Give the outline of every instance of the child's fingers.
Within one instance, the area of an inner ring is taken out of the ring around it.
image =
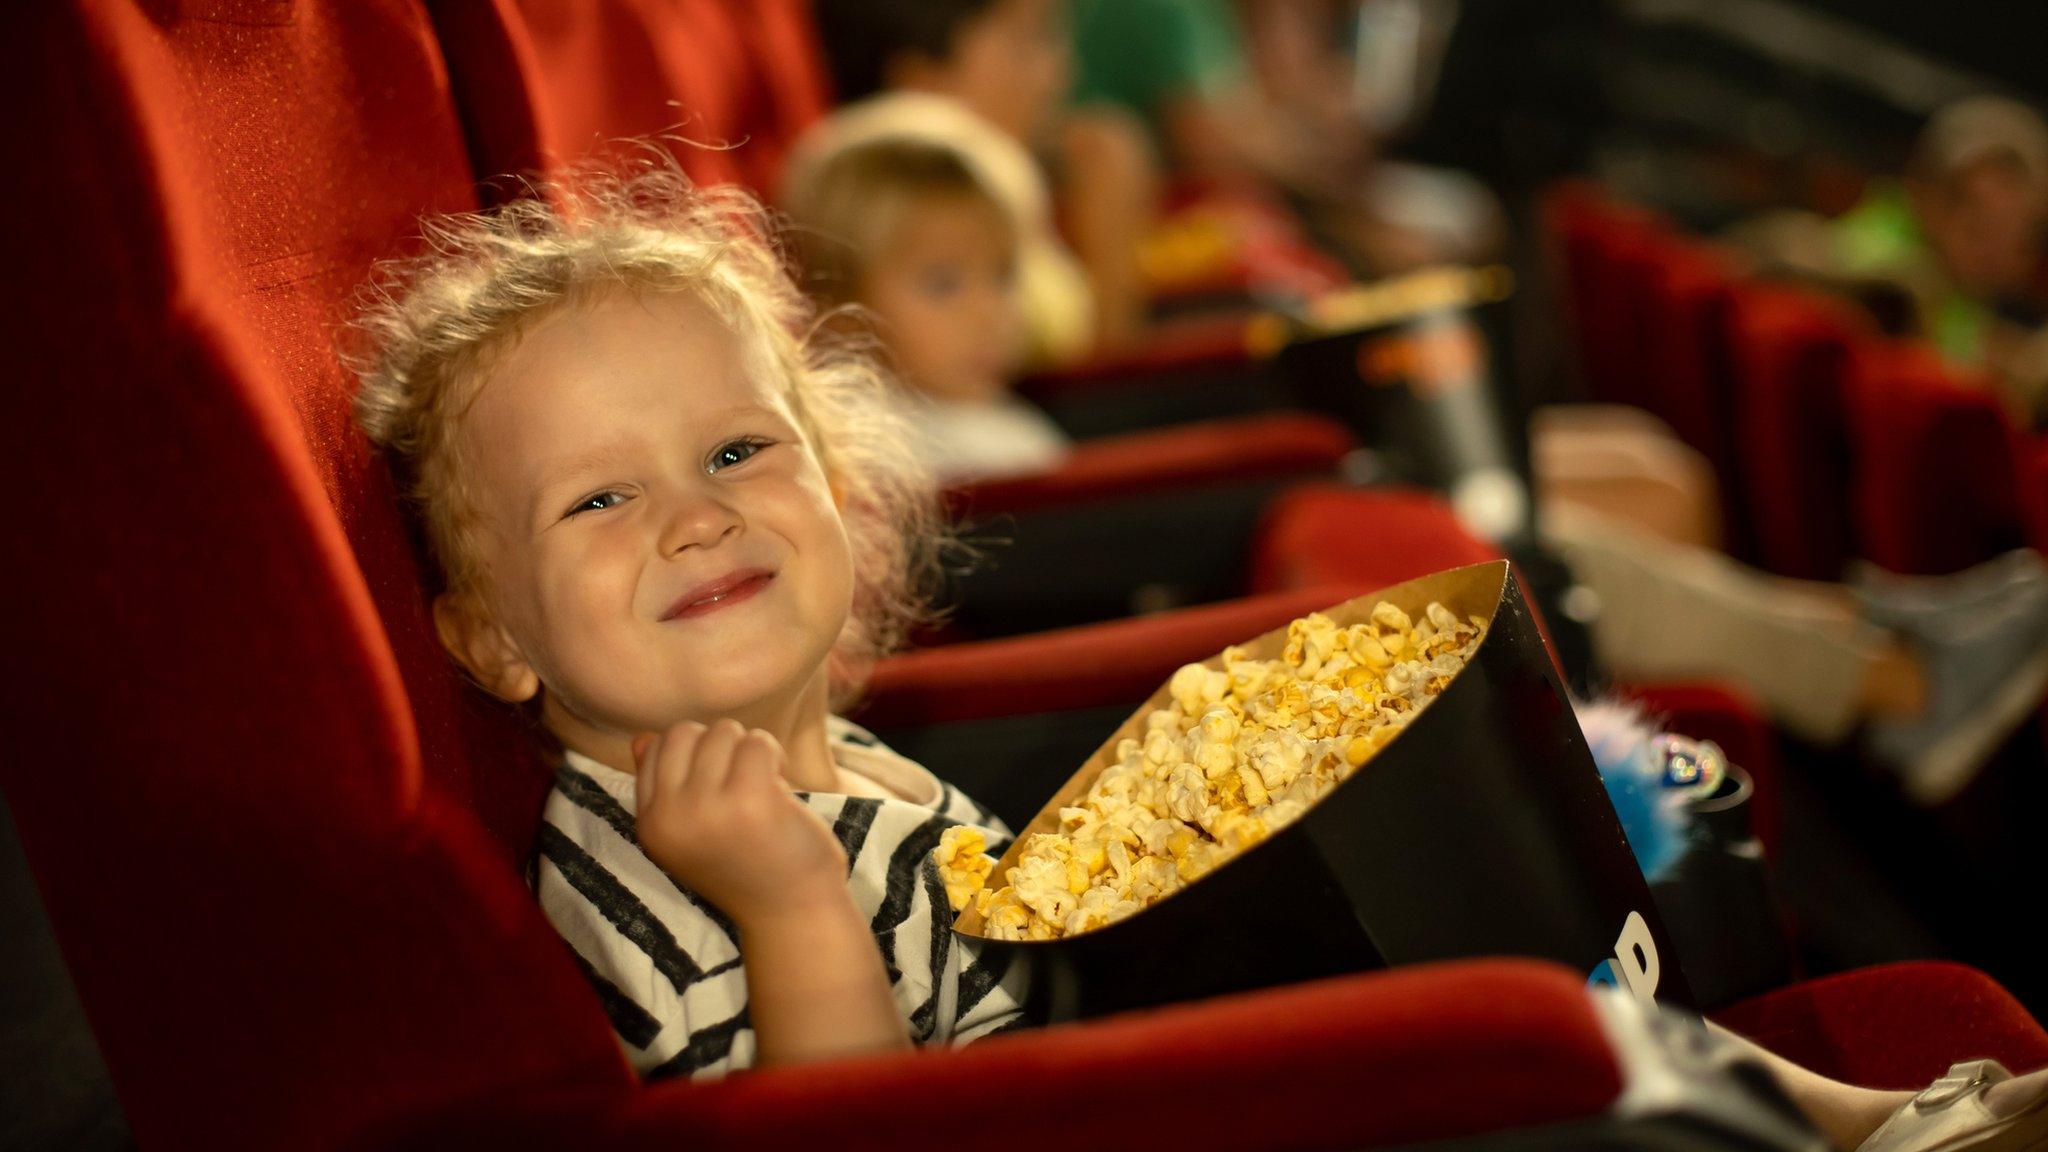
[[[746,734],[746,729],[735,720],[727,718],[718,721],[707,730],[695,750],[688,789],[698,799],[709,797],[721,789],[730,771],[733,753]]]
[[[633,738],[631,748],[635,769],[636,811],[645,807],[653,791],[655,773],[653,767],[660,750],[661,737],[655,733],[640,733]]]
[[[707,731],[702,724],[685,721],[672,726],[663,736],[650,763],[653,771],[642,773],[653,778],[645,799],[650,800],[657,795],[668,795],[681,791],[687,784],[692,771],[696,750]]]
[[[748,731],[735,749],[726,785],[729,791],[738,792],[745,789],[766,787],[776,789],[784,788],[781,773],[783,754],[780,744],[767,732],[756,729]]]

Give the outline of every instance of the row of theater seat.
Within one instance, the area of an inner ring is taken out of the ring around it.
[[[765,1072],[711,1085],[637,1085],[588,986],[520,880],[548,773],[530,754],[521,720],[469,694],[435,648],[420,576],[388,478],[353,430],[334,336],[373,260],[405,249],[421,212],[471,209],[508,148],[543,155],[531,126],[563,113],[531,98],[532,38],[551,25],[585,30],[591,6],[397,0],[83,0],[31,9],[0,82],[15,117],[11,151],[35,177],[15,186],[20,294],[5,313],[21,408],[0,433],[0,473],[23,514],[3,540],[16,665],[34,672],[3,704],[15,746],[0,775],[58,938],[140,1143],[209,1148],[504,1141],[622,1148],[693,1139],[712,1147],[905,1146],[959,1131],[990,1147],[1151,1139],[1161,1119],[1230,1147],[1370,1147],[1602,1121],[1624,1088],[1622,1069],[1573,973],[1521,961],[1483,961],[1358,977],[990,1041],[973,1049]],[[1948,965],[1912,965],[1797,986],[1732,1010],[1730,1017],[1835,1076],[1897,1084],[1925,1082],[1964,1049],[2024,1067],[2048,1061],[2048,1035],[1982,975]],[[1362,564],[1331,575],[1307,565],[1345,539],[1371,562],[1396,555],[1400,532],[1365,532],[1348,489],[1302,491],[1304,548],[1257,550],[1258,583],[1294,592],[1086,634],[1022,639],[996,665],[1042,677],[1028,704],[1046,713],[1127,699],[1170,664],[1382,576]],[[687,88],[750,51],[771,65],[798,57],[799,3],[645,1],[602,6],[618,37],[586,44],[591,65],[621,84],[630,60],[682,61],[667,99],[716,100]],[[1016,689],[968,692],[960,650],[908,657],[878,674],[875,709],[908,730],[1024,712]],[[1067,1102],[1024,1123],[992,1121],[1027,1100]],[[714,23],[732,38],[676,34],[685,17]],[[1873,1036],[1869,1008],[1916,1025]],[[1336,535],[1315,528],[1317,508],[1342,508]],[[1232,1083],[1237,1093],[1186,1093],[1187,1083]]]
[[[1882,336],[1854,309],[1812,290],[1755,280],[1721,249],[1686,235],[1655,213],[1613,201],[1586,184],[1556,188],[1545,203],[1545,223],[1565,268],[1564,291],[1584,379],[1592,399],[1638,406],[1659,416],[1715,467],[1728,511],[1727,537],[1735,553],[1781,575],[1837,580],[1846,561],[1859,555],[1896,572],[1927,574],[1955,571],[2023,543],[2048,548],[2048,440],[2012,425],[1986,382],[1945,365],[1926,346]]]

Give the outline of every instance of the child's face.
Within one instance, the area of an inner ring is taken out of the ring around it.
[[[751,370],[738,339],[705,306],[686,296],[616,292],[543,319],[492,371],[457,432],[475,490],[486,606],[476,627],[443,638],[486,687],[516,700],[543,689],[543,716],[559,736],[574,728],[608,737],[727,716],[758,725],[823,683],[825,661],[850,611],[854,582],[847,536],[821,464],[794,420],[780,383]],[[723,587],[724,599],[699,598]]]
[[[873,312],[903,382],[934,397],[962,401],[989,400],[1006,392],[1021,351],[1021,321],[1015,287],[1014,244],[1008,227],[994,206],[969,198],[944,198],[915,203],[860,281],[859,302]]]

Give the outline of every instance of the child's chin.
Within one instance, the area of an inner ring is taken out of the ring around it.
[[[742,662],[709,661],[689,671],[689,682],[696,686],[696,702],[703,712],[714,715],[739,715],[782,701],[805,686],[810,678],[803,662],[793,659],[768,659],[758,651]]]

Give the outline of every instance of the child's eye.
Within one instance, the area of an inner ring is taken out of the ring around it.
[[[955,294],[960,288],[963,277],[958,271],[951,269],[934,269],[926,272],[921,279],[924,292],[935,298],[946,298]]]
[[[724,444],[714,452],[707,463],[707,472],[716,472],[723,468],[734,466],[744,462],[772,444],[772,441],[750,438],[744,438]]]
[[[626,499],[625,494],[612,490],[604,490],[580,499],[565,512],[564,520],[587,511],[599,511],[614,507]]]

